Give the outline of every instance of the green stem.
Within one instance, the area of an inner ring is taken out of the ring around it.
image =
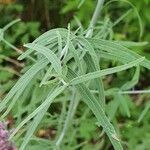
[[[22,54],[22,51],[13,45],[3,38],[2,41],[7,45],[16,51],[17,53]]]
[[[13,49],[19,54],[20,54],[24,53],[19,49],[13,45],[3,38],[2,37],[2,41],[7,45]],[[27,58],[33,61],[34,63],[35,61],[35,59],[30,56],[27,57]]]
[[[103,3],[104,5],[104,0],[98,0],[97,5],[96,7],[93,15],[89,26],[88,29],[86,36],[87,37],[92,37],[93,31],[93,29],[98,19],[98,18],[100,15],[102,9]]]
[[[146,94],[150,93],[150,90],[135,90],[131,91],[119,91],[120,94]]]
[[[56,149],[59,149],[60,144],[61,144],[64,137],[68,129],[72,119],[76,111],[77,107],[79,103],[79,98],[76,94],[76,90],[73,90],[72,94],[73,92],[72,97],[70,103],[69,108],[65,122],[63,129],[61,133],[56,142]]]
[[[65,122],[62,132],[58,138],[56,142],[56,147],[54,148],[59,149],[61,148],[59,148],[66,133],[69,127],[71,121],[74,115],[76,110],[79,103],[79,97],[77,100],[76,91],[73,91],[73,95],[71,96],[73,96],[70,102],[69,108]],[[87,34],[86,32],[86,37],[90,37],[89,38],[91,37],[93,33],[93,29],[96,23],[101,11],[104,1],[105,0],[98,0],[97,5],[95,9],[94,13],[89,26],[88,29]]]
[[[21,21],[21,19],[17,19],[13,21],[8,24],[3,28],[3,33],[5,31],[13,25],[20,21]]]

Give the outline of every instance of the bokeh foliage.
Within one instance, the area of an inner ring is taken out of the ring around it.
[[[16,46],[24,52],[23,44],[31,42],[37,37],[45,31],[57,27],[67,27],[70,21],[72,30],[76,28],[81,22],[83,31],[86,29],[89,23],[97,1],[91,0],[87,0],[80,6],[80,0],[70,0],[66,1],[58,0],[32,1],[22,1],[11,2],[10,4],[0,4],[0,26],[2,28],[9,22],[17,18],[22,18],[22,21],[14,25],[6,31],[5,38],[7,40],[12,44]],[[123,144],[128,147],[127,149],[147,150],[150,144],[149,123],[150,116],[147,112],[146,114],[140,123],[137,123],[139,117],[142,111],[148,103],[147,102],[150,97],[147,93],[146,95],[125,96],[115,95],[108,96],[106,100],[107,103],[106,108],[108,116],[113,119],[113,124],[121,130],[116,131],[121,135],[121,139],[125,142]],[[71,123],[70,128],[67,133],[61,149],[67,150],[74,149],[90,150],[91,149],[111,149],[111,145],[106,135],[102,133],[101,139],[98,133],[99,130],[95,124],[96,120],[89,109],[82,103],[81,103],[78,108],[74,118]],[[48,149],[52,145],[57,135],[56,134],[57,130],[62,128],[62,124],[67,113],[69,104],[68,103],[68,95],[67,91],[62,97],[67,100],[62,103],[62,109],[60,109],[60,102],[63,99],[59,96],[56,101],[49,110],[53,114],[47,113],[43,119],[31,141],[26,149],[29,150],[41,149],[43,146]],[[137,16],[133,11],[113,28],[109,38],[116,40],[146,41],[150,40],[149,30],[150,32],[150,19],[148,14],[150,13],[150,0],[144,0],[142,1],[130,0],[136,7],[142,19],[143,29],[143,34],[141,38],[139,36],[139,28]],[[2,42],[0,44],[0,93],[1,99],[8,92],[20,74],[25,72],[29,68],[33,61],[27,60],[19,62],[16,58],[20,55],[6,44]],[[39,83],[41,79],[41,75],[37,75],[36,77],[22,95],[12,111],[8,119],[11,117],[14,123],[14,126],[18,125],[20,121],[30,114],[41,102],[46,96],[52,87],[47,85],[41,90]],[[104,8],[100,20],[97,25],[97,27],[105,23],[110,25],[132,7],[124,2],[119,2],[117,1]],[[126,72],[120,72],[114,75],[110,75],[109,78],[104,78],[105,87],[108,89],[115,87],[119,88],[123,84],[130,80],[136,70],[132,69]],[[149,89],[149,77],[150,73],[147,69],[141,68],[140,82],[133,88],[138,89]],[[149,59],[150,55],[149,50],[149,44],[143,47],[131,46],[133,51],[145,56]],[[118,62],[114,61],[106,61],[102,59],[101,67],[106,68],[118,65]],[[22,138],[17,141],[18,146],[22,141]],[[120,99],[124,102],[123,104],[119,103],[118,99]],[[27,126],[21,132],[23,132],[29,127]],[[26,63],[27,67],[23,68]],[[42,76],[45,72],[41,72]],[[38,138],[43,136],[43,139]]]

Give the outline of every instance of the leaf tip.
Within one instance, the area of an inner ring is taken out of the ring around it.
[[[111,134],[112,138],[120,142],[120,140],[117,136],[116,134],[112,134],[112,136]]]

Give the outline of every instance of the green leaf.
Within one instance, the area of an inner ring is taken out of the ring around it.
[[[85,0],[81,0],[79,4],[78,3],[78,8],[79,8],[84,4]]]
[[[60,56],[62,49],[63,45],[62,40],[62,38],[59,32],[60,31],[56,31],[58,38],[58,50],[59,56]]]
[[[123,46],[131,48],[129,47],[142,47],[147,45],[149,43],[145,41],[146,42],[140,42],[126,41],[114,41],[114,42]]]
[[[99,96],[98,97],[98,103],[99,101],[102,105],[104,109],[105,107],[105,95],[104,90],[103,83],[101,78],[96,78],[95,80],[94,78],[94,83],[96,88],[98,91]],[[96,71],[96,68],[93,61],[92,60],[92,59],[89,54],[86,54],[84,57],[84,59],[87,65],[87,67],[89,70],[90,71]]]
[[[44,55],[49,61],[52,65],[56,72],[60,75],[62,74],[62,70],[61,63],[57,56],[49,49],[41,45],[37,44],[29,43],[30,44],[25,44],[24,46],[34,50]]]
[[[136,68],[135,74],[134,75],[131,81],[126,82],[124,85],[122,85],[121,89],[123,90],[127,90],[132,88],[133,87],[138,83],[140,74],[140,69],[139,64]]]
[[[84,59],[86,59],[85,62],[86,60],[88,64],[87,65],[88,69],[89,67],[91,71],[95,71],[100,69],[99,63],[99,59],[95,51],[90,42],[88,42],[88,40],[83,37],[81,37],[77,39],[79,40],[79,41],[84,47],[88,52],[92,59],[89,58],[88,55],[85,55]],[[99,99],[103,106],[105,106],[105,98],[104,89],[103,85],[102,80],[100,77],[99,79],[95,79],[95,82],[96,86],[99,91]]]
[[[68,52],[70,40],[70,25],[68,25],[68,30],[66,43],[65,47],[62,49],[61,53],[60,58],[64,57],[65,58]]]
[[[6,96],[2,102],[0,104],[0,111],[2,111],[6,106],[6,105],[12,98],[16,93],[18,91],[20,91],[20,89],[24,88],[25,89],[26,87],[31,81],[36,74],[48,64],[48,61],[46,59],[42,59],[36,63],[21,77],[10,91]],[[16,97],[19,97],[22,93],[20,92],[18,96]]]
[[[149,101],[146,105],[146,106],[141,114],[138,119],[138,122],[141,122],[144,117],[149,110],[150,108],[150,103]]]
[[[101,125],[111,141],[111,142],[113,145],[115,150],[123,150],[122,146],[121,145],[120,141],[117,136],[116,132],[114,128],[110,122],[107,116],[106,116],[102,107],[95,98],[94,95],[92,95],[89,89],[83,84],[77,84],[76,87],[77,89],[80,93],[82,97],[84,102],[88,105],[89,108],[91,109],[98,121],[99,125]],[[69,68],[68,74],[68,78],[71,79],[76,77],[76,74],[70,69]]]
[[[30,49],[21,54],[18,58],[18,60],[22,60],[31,54],[34,50],[32,49]]]
[[[84,71],[83,66],[81,63],[81,61],[80,61],[78,52],[75,48],[71,41],[70,40],[69,49],[73,56],[75,60],[76,64],[77,64],[81,74],[83,74]]]
[[[88,52],[92,58],[93,61],[97,71],[98,69],[99,71],[100,66],[99,68],[99,60],[95,51],[91,44],[92,43],[87,42],[89,41],[87,40],[86,39],[82,37],[78,37],[77,39],[79,43],[82,43],[80,44],[84,46],[84,47]]]
[[[24,149],[28,143],[29,141],[36,129],[42,119],[50,106],[51,102],[49,102],[45,107],[45,108],[40,110],[37,114],[34,119],[30,125],[24,138],[24,140],[20,147],[20,150],[24,150]],[[50,91],[48,95],[50,96],[56,87],[53,87],[51,91]]]
[[[120,99],[119,101],[117,95],[118,97],[117,93],[115,96],[114,94],[113,100],[108,103],[107,108],[107,113],[109,117],[110,120],[112,120],[116,117],[115,116],[117,113],[118,107],[119,109]]]
[[[0,28],[0,42],[2,40],[4,36],[4,32],[3,29]]]
[[[31,119],[44,109],[46,109],[44,108],[48,106],[46,105],[50,105],[57,96],[65,90],[66,86],[67,85],[63,85],[63,86],[55,88],[55,90],[49,95],[48,96],[44,102],[39,106],[29,115],[15,128],[14,132],[10,135],[10,139],[19,131],[21,127],[25,124]],[[31,134],[29,135],[25,138],[29,138],[28,136],[32,135]],[[41,117],[42,119],[42,116]]]
[[[118,93],[116,96],[116,97],[119,101],[121,105],[128,117],[130,117],[130,111],[126,100],[122,95]]]
[[[112,0],[108,1],[105,5],[105,7],[110,4],[114,2],[122,2],[126,3],[131,6],[134,11],[134,12],[136,15],[138,20],[140,31],[140,39],[142,37],[143,33],[143,27],[141,18],[137,9],[129,0]]]
[[[63,28],[55,28],[57,29],[53,29],[46,32],[37,38],[33,43],[35,43],[45,46],[49,44],[49,42],[50,42],[55,39],[56,41],[58,37],[58,31],[61,36],[63,40],[63,38],[67,39],[66,38],[68,34],[68,30]],[[70,37],[71,39],[75,38],[74,34],[70,33]]]
[[[88,40],[97,51],[98,52],[101,54],[101,51],[104,57],[105,55],[105,57],[119,60],[120,62],[127,63],[134,60],[143,57],[138,54],[119,44],[114,42],[115,41],[111,41],[99,39],[88,39]],[[150,69],[150,61],[146,59],[144,61],[140,63],[140,65],[148,69]]]
[[[90,73],[88,73],[84,75],[77,77],[71,80],[70,83],[71,85],[75,85],[89,80],[104,76],[114,73],[125,70],[137,65],[142,62],[145,58],[143,56],[142,58],[135,60],[127,64],[115,67],[102,70],[97,71]]]

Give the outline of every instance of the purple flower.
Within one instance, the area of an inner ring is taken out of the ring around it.
[[[8,140],[9,138],[10,133],[9,132],[7,129],[7,127],[6,123],[0,121],[0,150],[17,150],[17,148],[13,145],[11,141]]]

